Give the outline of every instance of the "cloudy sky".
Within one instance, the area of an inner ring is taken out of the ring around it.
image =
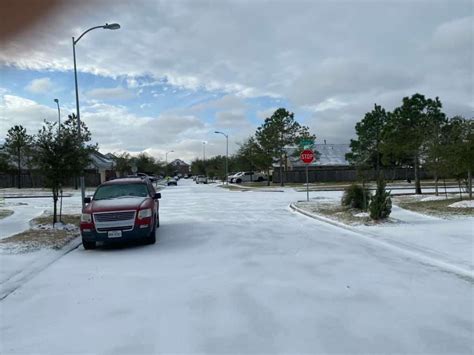
[[[353,137],[355,123],[377,103],[390,110],[401,102],[402,97],[419,92],[430,97],[440,96],[448,115],[460,114],[471,118],[473,107],[473,2],[469,0],[424,1],[290,0],[268,1],[251,0],[215,1],[118,1],[82,1],[79,6],[68,0],[29,30],[0,41],[0,141],[13,124],[22,124],[32,133],[36,132],[44,120],[57,120],[57,111],[54,99],[58,98],[64,116],[75,111],[74,86],[71,38],[96,25],[118,22],[122,29],[114,31],[99,29],[88,33],[77,45],[81,115],[89,127],[102,152],[145,151],[162,160],[166,151],[175,150],[168,157],[189,160],[202,156],[203,141],[207,141],[206,156],[225,153],[225,138],[213,132],[219,130],[228,133],[231,153],[279,106],[294,112],[299,122],[309,126],[319,142],[346,143]]]

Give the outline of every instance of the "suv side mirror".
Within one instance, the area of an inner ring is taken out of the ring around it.
[[[161,193],[155,193],[154,199],[161,199]]]
[[[91,197],[85,197],[84,199],[84,203],[87,204],[89,204],[91,201]]]

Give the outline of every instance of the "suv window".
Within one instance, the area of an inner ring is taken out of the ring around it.
[[[132,183],[128,184],[118,184],[104,185],[99,187],[95,193],[93,199],[96,200],[109,199],[127,197],[145,197],[149,196],[149,192],[146,184],[142,183]]]

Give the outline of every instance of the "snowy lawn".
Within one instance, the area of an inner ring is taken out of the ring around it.
[[[469,216],[474,217],[474,206],[473,201],[460,200],[459,195],[449,194],[447,199],[445,196],[425,196],[421,195],[417,196],[395,196],[393,199],[393,203],[405,209],[444,218],[448,218],[458,216]]]
[[[305,210],[346,225],[354,230],[372,238],[384,241],[394,245],[446,263],[470,272],[474,272],[474,234],[473,229],[474,219],[468,209],[464,208],[462,214],[456,213],[456,218],[447,219],[448,214],[441,214],[441,218],[405,209],[394,205],[389,219],[383,222],[374,222],[365,214],[357,210],[345,209],[340,206],[340,199],[343,192],[328,192],[324,193],[313,193],[310,202],[302,201],[296,203],[295,205]],[[450,200],[440,199],[438,196],[397,196],[393,199],[394,203],[401,201],[409,201],[410,205],[436,206],[438,212],[451,209],[447,206],[454,201]],[[419,210],[426,212],[426,207]]]
[[[55,231],[51,227],[51,218],[42,216],[52,213],[52,198],[18,198],[10,199],[6,198],[2,205],[8,209],[14,211],[14,214],[0,220],[0,298],[9,292],[31,276],[62,255],[70,246],[78,234],[77,226],[62,226],[57,224]],[[80,213],[80,192],[75,192],[75,198],[63,198],[63,213]],[[64,217],[64,222],[77,224],[77,216],[74,221]],[[42,190],[35,189],[28,192],[40,194]]]
[[[5,209],[0,209],[0,219],[10,216],[15,212],[13,210]]]
[[[290,212],[288,206],[290,202],[304,198],[303,194],[294,192],[275,193],[254,191],[238,192],[183,181],[176,187],[163,189],[161,204],[161,224],[156,245],[100,248],[91,252],[79,247],[52,264],[0,302],[1,335],[0,352],[17,354],[34,353],[62,354],[75,353],[141,354],[148,353],[350,353],[450,353],[473,353],[472,281],[397,253],[357,237],[351,232]]]
[[[34,251],[43,248],[61,249],[80,234],[79,227],[80,215],[62,215],[62,222],[56,223],[53,227],[52,220],[52,216],[43,216],[35,218],[30,222],[31,228],[27,230],[0,240],[0,249],[3,253],[7,252],[16,253],[22,253]]]

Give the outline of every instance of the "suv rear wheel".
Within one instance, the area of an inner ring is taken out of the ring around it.
[[[82,242],[83,246],[85,250],[95,249],[96,247],[96,242],[92,241],[87,241],[83,239]]]

